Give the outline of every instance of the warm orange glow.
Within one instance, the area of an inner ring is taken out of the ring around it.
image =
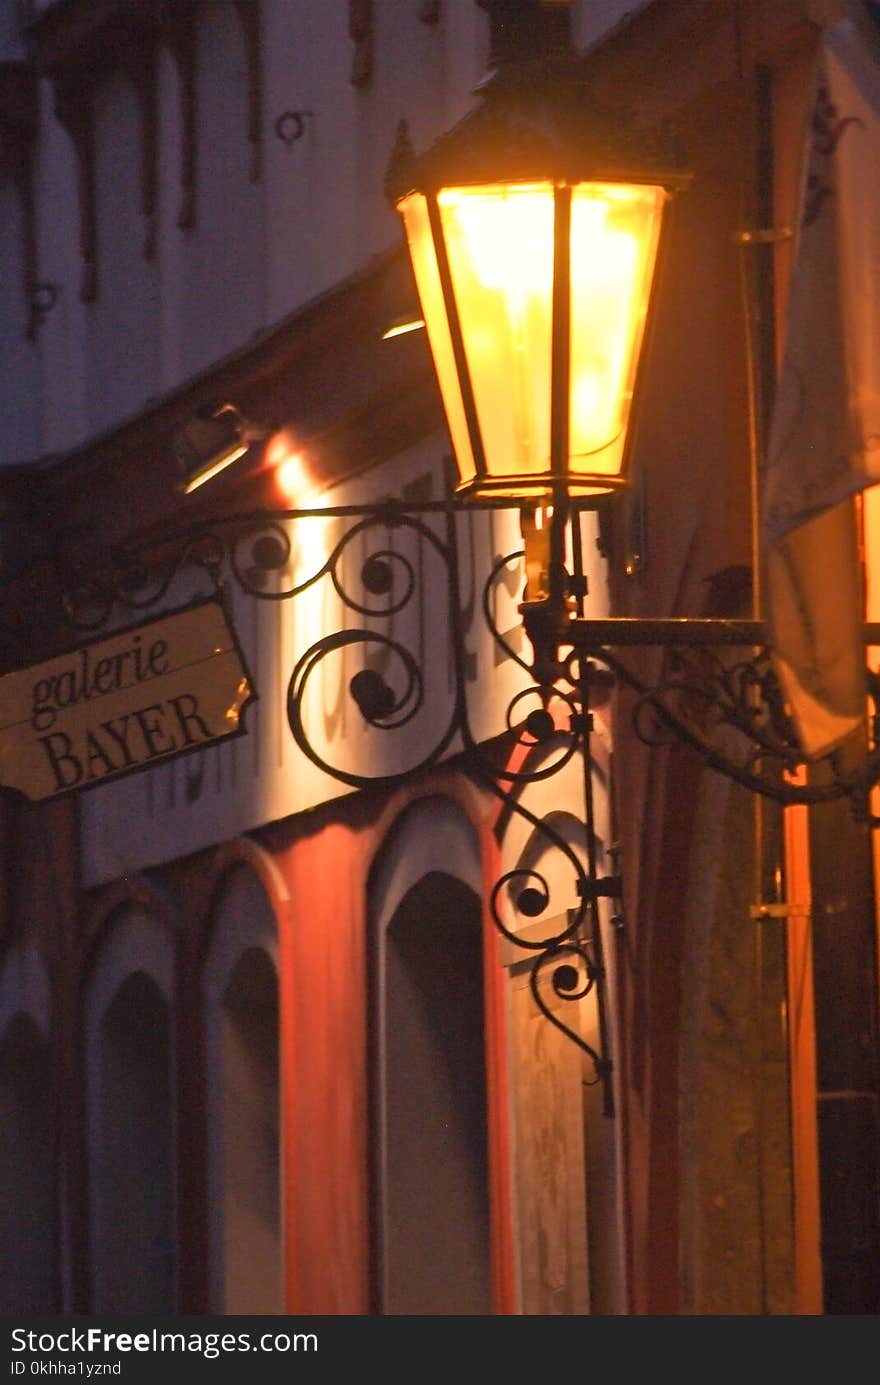
[[[866,620],[870,622],[880,621],[880,485],[869,487],[862,493],[859,508],[861,517],[866,587]],[[875,897],[880,901],[880,833],[872,833]],[[870,645],[866,650],[866,656],[869,667],[876,671],[880,666],[880,648]],[[880,789],[875,785],[871,790],[870,805],[872,813],[880,815]],[[876,910],[876,926],[880,943],[880,903]],[[866,713],[870,714],[870,708],[866,706]]]
[[[468,362],[490,471],[498,468],[516,474],[533,474],[548,469],[550,446],[550,392],[554,209],[552,184],[447,189],[440,192],[438,202]]]
[[[471,271],[483,288],[501,293],[518,306],[529,294],[548,295],[552,285],[554,220],[553,187],[550,183],[531,185],[526,184],[491,188],[446,189],[440,193],[438,199],[445,226],[452,228],[471,264]],[[454,265],[461,266],[451,242],[449,252]]]
[[[522,508],[520,519],[523,539],[526,579],[525,598],[530,601],[545,600],[550,595],[551,535],[550,523],[553,512],[553,506],[529,505]]]
[[[275,436],[267,449],[266,460],[274,470],[275,485],[281,496],[293,507],[306,507],[312,503],[312,498],[315,492],[315,484],[308,471],[303,455],[296,447],[291,437],[285,430]]]
[[[274,469],[275,486],[280,496],[290,509],[321,510],[331,503],[327,490],[321,490],[309,471],[306,457],[296,446],[293,436],[283,429],[273,439],[267,452],[267,460]],[[288,531],[291,542],[290,570],[302,577],[312,575],[323,566],[333,545],[332,520],[318,515],[306,515],[293,520]],[[309,604],[304,599],[297,604],[298,615],[305,620]],[[316,609],[320,613],[320,604]]]
[[[549,182],[448,187],[438,193],[437,204],[489,477],[511,496],[539,492],[551,472],[551,382],[557,186]],[[665,191],[662,187],[605,183],[582,183],[571,186],[570,243],[570,321],[569,454],[563,463],[570,493],[584,495],[610,489],[622,472],[626,435],[653,274]],[[431,345],[463,485],[473,482],[475,471],[425,197],[414,193],[400,203]]]
[[[663,191],[656,187],[620,187],[613,185],[580,185],[573,190],[571,221],[571,279],[570,450],[572,467],[615,476],[622,470],[624,437],[633,395],[634,378],[643,335],[658,240]]]
[[[426,200],[423,195],[414,192],[397,205],[403,219],[414,273],[439,383],[452,443],[462,481],[472,481],[476,472],[455,365],[452,343],[445,311],[439,274],[430,228]]]

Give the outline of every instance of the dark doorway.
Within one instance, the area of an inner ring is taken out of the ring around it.
[[[385,1314],[490,1314],[489,1216],[481,906],[477,894],[463,882],[441,871],[430,871],[402,897],[377,945],[374,994],[376,1073],[376,1311]]]

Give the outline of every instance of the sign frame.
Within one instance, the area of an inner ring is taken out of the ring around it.
[[[245,712],[259,697],[223,594],[201,598],[108,633],[101,633],[34,665],[26,665],[0,676],[0,789],[36,806],[98,788],[247,734]],[[27,792],[24,770],[13,783],[7,771],[17,754],[34,759],[45,772],[47,760],[57,782],[47,791]],[[165,667],[174,635],[192,640],[195,657],[189,662]],[[88,720],[80,705],[104,700],[120,717]],[[210,712],[190,688],[198,667],[215,683],[197,686],[215,705]],[[216,680],[218,659],[229,679],[228,704],[224,707],[226,685]],[[147,706],[130,706],[132,694],[140,690]],[[57,743],[44,746],[45,761],[34,746],[54,736]],[[93,764],[113,766],[107,772],[92,774]],[[84,737],[85,763],[80,742],[71,740],[75,731]],[[150,697],[151,684],[164,692],[162,698]],[[192,676],[186,688],[177,686],[188,672]],[[145,748],[148,753],[135,758],[134,747]],[[66,782],[75,765],[77,779]],[[144,637],[153,632],[156,637],[148,644]]]

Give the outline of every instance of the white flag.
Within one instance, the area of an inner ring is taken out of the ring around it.
[[[880,29],[861,6],[853,6],[850,14],[825,32],[820,47],[804,156],[783,365],[773,411],[763,492],[763,527],[768,631],[775,667],[789,703],[803,750],[811,757],[827,753],[865,723],[864,601],[853,501],[855,494],[880,480]]]

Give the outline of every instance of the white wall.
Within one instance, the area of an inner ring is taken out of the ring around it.
[[[262,74],[261,176],[253,181],[247,127],[247,84],[242,26],[231,0],[200,0],[197,47],[197,226],[179,228],[181,131],[178,70],[165,49],[158,54],[158,202],[156,258],[144,261],[139,116],[133,90],[117,75],[99,86],[95,104],[99,295],[95,303],[80,302],[79,210],[73,145],[54,117],[52,85],[43,79],[36,167],[39,279],[58,285],[58,298],[31,348],[23,339],[20,265],[20,212],[4,188],[0,188],[0,378],[10,382],[0,399],[4,438],[0,464],[65,451],[112,427],[346,276],[401,238],[399,224],[383,198],[383,177],[399,119],[408,119],[416,147],[423,147],[466,112],[486,63],[489,21],[475,0],[443,0],[437,25],[422,22],[418,0],[374,0],[373,72],[369,85],[355,88],[349,79],[354,47],[348,32],[348,5],[320,0],[261,0]],[[583,47],[646,0],[578,0],[573,9],[573,33]],[[15,0],[0,0],[0,56],[15,56]],[[301,139],[282,139],[275,126],[284,113],[307,111]]]
[[[227,0],[202,0],[198,13],[196,78],[197,130],[196,226],[193,232],[181,232],[180,279],[168,286],[181,300],[181,341],[180,364],[184,376],[194,374],[248,340],[266,321],[262,267],[264,259],[263,206],[260,187],[250,179],[251,150],[247,135],[247,79],[243,35],[239,18]]]
[[[144,257],[147,228],[141,205],[141,170],[139,157],[140,117],[137,95],[131,83],[120,74],[113,74],[95,91],[94,106],[96,180],[97,256],[100,288],[97,300],[84,311],[86,343],[85,376],[87,428],[90,433],[102,432],[118,421],[119,413],[132,414],[143,409],[149,396],[156,393],[158,370],[158,266]]]
[[[420,23],[417,4],[375,3],[374,72],[369,86],[356,89],[349,80],[353,51],[346,5],[304,0],[262,0],[262,125],[259,178],[254,179],[247,121],[248,84],[242,24],[231,0],[200,0],[197,31],[196,226],[178,227],[182,138],[179,72],[165,48],[158,55],[158,204],[155,260],[144,260],[145,221],[141,208],[140,113],[133,88],[116,73],[101,81],[94,98],[98,296],[83,304],[75,146],[55,118],[52,85],[41,80],[41,122],[35,162],[39,279],[58,285],[58,298],[31,347],[24,340],[20,212],[12,192],[0,186],[0,376],[9,383],[0,399],[5,438],[0,464],[65,451],[113,427],[366,263],[401,236],[397,219],[385,203],[381,184],[399,118],[407,116],[425,140],[465,109],[485,56],[487,22],[473,0],[447,0],[439,27]],[[309,110],[301,140],[284,140],[275,129],[279,116]],[[15,32],[10,0],[0,0],[0,56],[8,50]]]

